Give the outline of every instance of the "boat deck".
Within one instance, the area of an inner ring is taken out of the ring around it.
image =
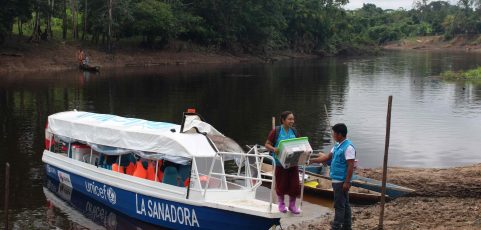
[[[269,210],[269,203],[261,200],[253,199],[244,199],[240,200],[233,200],[213,201],[209,201],[212,203],[218,204],[220,205],[227,206],[238,209],[244,209],[259,212],[265,212]],[[280,213],[277,208],[277,205],[273,203],[272,206],[272,213]]]

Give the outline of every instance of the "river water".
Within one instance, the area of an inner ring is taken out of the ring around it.
[[[444,52],[388,52],[379,56],[352,58],[327,58],[307,60],[290,60],[267,64],[209,65],[166,66],[157,68],[137,69],[132,68],[105,70],[100,75],[86,74],[76,71],[51,73],[11,74],[0,77],[0,178],[2,192],[4,183],[3,173],[6,161],[11,163],[11,220],[15,228],[51,228],[55,226],[68,229],[75,229],[82,225],[70,211],[63,211],[51,202],[47,204],[45,192],[49,187],[45,180],[41,159],[44,137],[45,122],[49,114],[74,109],[161,121],[180,123],[182,112],[189,108],[194,108],[210,123],[220,131],[238,141],[241,145],[263,143],[271,126],[271,116],[278,116],[282,110],[292,110],[296,116],[296,127],[303,136],[308,136],[313,148],[327,151],[331,146],[328,119],[332,124],[342,122],[348,126],[348,137],[353,141],[361,167],[381,167],[384,149],[387,101],[389,95],[393,96],[392,120],[389,159],[389,166],[418,167],[451,167],[481,162],[480,146],[481,130],[481,84],[462,82],[446,82],[437,77],[443,70],[459,70],[473,68],[481,64],[481,54]],[[108,218],[96,216],[98,221],[108,222]],[[102,215],[94,212],[85,215]],[[324,104],[328,110],[328,115],[324,111]],[[0,203],[3,208],[3,196]]]

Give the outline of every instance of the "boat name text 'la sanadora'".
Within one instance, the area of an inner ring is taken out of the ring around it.
[[[176,206],[171,204],[167,204],[156,201],[151,200],[147,198],[145,201],[143,197],[139,197],[136,193],[136,210],[137,214],[146,216],[169,222],[187,225],[193,227],[200,227],[196,214],[194,209],[190,209],[185,207]]]

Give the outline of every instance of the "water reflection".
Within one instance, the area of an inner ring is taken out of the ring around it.
[[[346,102],[339,106],[333,105],[334,121],[347,121],[350,125],[351,137],[355,142],[363,167],[375,167],[381,165],[382,161],[385,129],[385,118],[388,95],[394,95],[390,155],[390,164],[398,166],[425,167],[443,167],[470,164],[481,161],[475,146],[480,137],[481,125],[481,85],[467,82],[444,82],[438,76],[442,71],[451,69],[455,70],[473,68],[481,61],[481,55],[477,54],[455,53],[446,53],[440,52],[432,53],[412,52],[410,53],[401,53],[358,61],[354,60],[348,60],[349,70],[349,91],[346,96]]]
[[[481,62],[481,55],[472,53],[413,52],[407,53],[392,52],[378,57],[346,58],[333,58],[286,61],[268,64],[210,65],[167,66],[147,69],[131,68],[105,70],[100,74],[86,74],[76,71],[51,73],[11,74],[0,77],[0,165],[10,161],[12,180],[16,183],[11,189],[12,222],[16,226],[36,226],[46,222],[42,181],[44,174],[41,159],[45,122],[48,115],[56,112],[74,109],[161,121],[180,123],[181,113],[187,108],[194,107],[220,131],[238,141],[241,145],[263,143],[271,126],[271,117],[287,109],[295,111],[297,127],[301,134],[309,137],[313,148],[327,150],[331,147],[324,105],[328,107],[331,123],[343,122],[348,125],[350,138],[355,142],[361,167],[379,167],[381,163],[384,145],[386,106],[388,94],[394,96],[390,157],[390,165],[416,167],[446,167],[481,162],[481,157],[478,153],[481,134],[481,85],[462,82],[445,82],[436,77],[441,72],[448,69],[455,70],[473,68]],[[4,178],[0,176],[0,184],[4,184]],[[61,213],[57,217],[65,220]]]
[[[113,230],[118,229],[158,229],[160,228],[134,219],[117,212],[102,204],[76,191],[69,187],[47,178],[46,184],[43,190],[47,203],[46,217],[49,227],[52,227],[62,229],[109,229]],[[65,220],[57,218],[60,213],[66,215],[70,223],[66,226]]]

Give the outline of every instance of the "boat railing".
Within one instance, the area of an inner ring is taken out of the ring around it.
[[[266,174],[261,172],[261,168],[264,158],[270,159],[273,163],[274,158],[268,154],[260,153],[258,152],[256,147],[253,147],[249,152],[245,153],[223,152],[218,152],[216,158],[221,160],[222,169],[222,173],[214,172],[213,171],[216,160],[213,160],[210,166],[209,174],[208,174],[206,186],[204,188],[203,195],[205,199],[211,178],[217,179],[215,176],[223,178],[230,178],[240,180],[242,180],[246,183],[243,189],[247,189],[251,191],[255,191],[264,182],[272,184],[270,187],[271,191],[275,188],[275,167],[276,166],[272,165],[272,177],[268,177],[264,178],[262,176]],[[234,157],[240,157],[237,164],[239,168],[237,173],[231,174],[227,174],[224,169],[223,160],[225,156]],[[269,202],[268,212],[272,212],[273,197],[270,191]],[[242,174],[241,169],[244,166],[244,171]],[[250,159],[254,158],[251,163]],[[228,183],[227,180],[222,180]]]

